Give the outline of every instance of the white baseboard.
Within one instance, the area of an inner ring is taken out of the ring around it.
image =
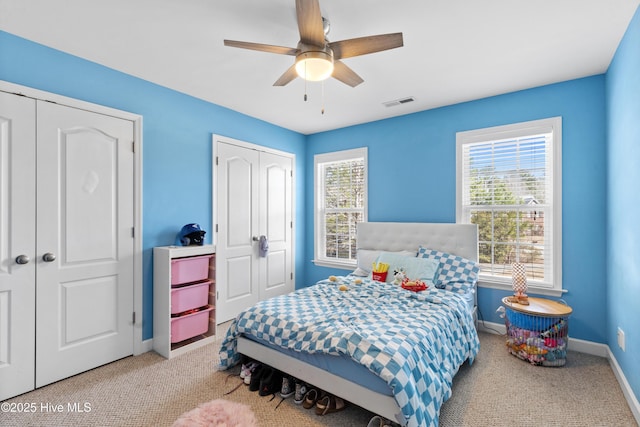
[[[608,345],[572,338],[569,335],[568,349],[570,350],[588,354],[597,356],[607,358],[610,352]]]
[[[153,339],[146,339],[148,340],[143,340],[141,346],[141,352],[138,354],[142,354],[153,350]]]
[[[640,426],[640,404],[629,384],[614,355],[611,351],[608,345],[572,338],[570,337],[568,344],[568,349],[574,351],[607,358],[616,378],[620,385],[626,400],[637,422]],[[504,324],[500,323],[486,322],[480,321],[477,325],[477,331],[502,335],[506,334],[506,328]]]
[[[612,369],[620,385],[624,395],[638,425],[640,425],[640,404],[629,384],[617,361],[613,353],[608,346],[607,349],[607,356]]]
[[[479,320],[476,326],[478,331],[488,333],[499,335],[506,335],[506,328],[504,323],[496,323]]]

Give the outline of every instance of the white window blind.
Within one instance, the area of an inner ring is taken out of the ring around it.
[[[529,286],[554,289],[560,285],[561,257],[560,220],[560,207],[559,188],[560,174],[559,170],[560,119],[556,118],[458,134],[458,222],[477,224],[479,233],[479,255],[481,267],[481,279],[507,283],[511,282],[511,266],[515,261],[525,264]]]
[[[354,265],[356,261],[356,223],[366,221],[367,186],[366,148],[316,155],[315,160],[316,188],[316,209],[315,216],[316,230],[315,261],[336,266],[347,265]]]

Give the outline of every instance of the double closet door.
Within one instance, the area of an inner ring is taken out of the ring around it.
[[[218,293],[217,310],[217,321],[221,323],[233,318],[241,311],[264,299],[294,291],[293,252],[293,155],[264,149],[258,146],[226,138],[214,136],[214,145],[216,168],[214,187],[215,221],[217,225],[216,254],[216,281]],[[261,252],[261,244],[266,239],[268,250]]]
[[[132,234],[134,224],[133,155],[134,122],[127,120],[0,91],[0,401],[132,354],[133,350],[133,268],[134,240]]]

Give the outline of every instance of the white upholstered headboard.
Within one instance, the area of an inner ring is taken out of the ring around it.
[[[432,249],[454,254],[478,262],[478,236],[477,225],[471,224],[431,223],[368,222],[357,223],[357,249],[364,249],[386,251],[417,251],[420,245]]]

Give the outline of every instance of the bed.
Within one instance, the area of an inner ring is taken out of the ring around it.
[[[467,224],[391,223],[372,223],[358,223],[358,269],[349,275],[328,278],[306,288],[261,302],[239,314],[231,324],[220,350],[220,368],[225,369],[237,363],[241,354],[264,363],[381,416],[409,426],[437,425],[440,407],[450,396],[453,377],[465,361],[472,363],[479,349],[479,342],[474,323],[477,271],[470,277],[464,276],[465,283],[461,290],[457,279],[443,289],[435,286],[442,269],[435,273],[434,282],[423,292],[412,292],[390,283],[375,281],[361,275],[371,259],[380,259],[384,256],[416,258],[427,249],[439,255],[454,254],[451,258],[438,258],[441,268],[447,259],[461,259],[473,266],[478,258],[477,226]]]

